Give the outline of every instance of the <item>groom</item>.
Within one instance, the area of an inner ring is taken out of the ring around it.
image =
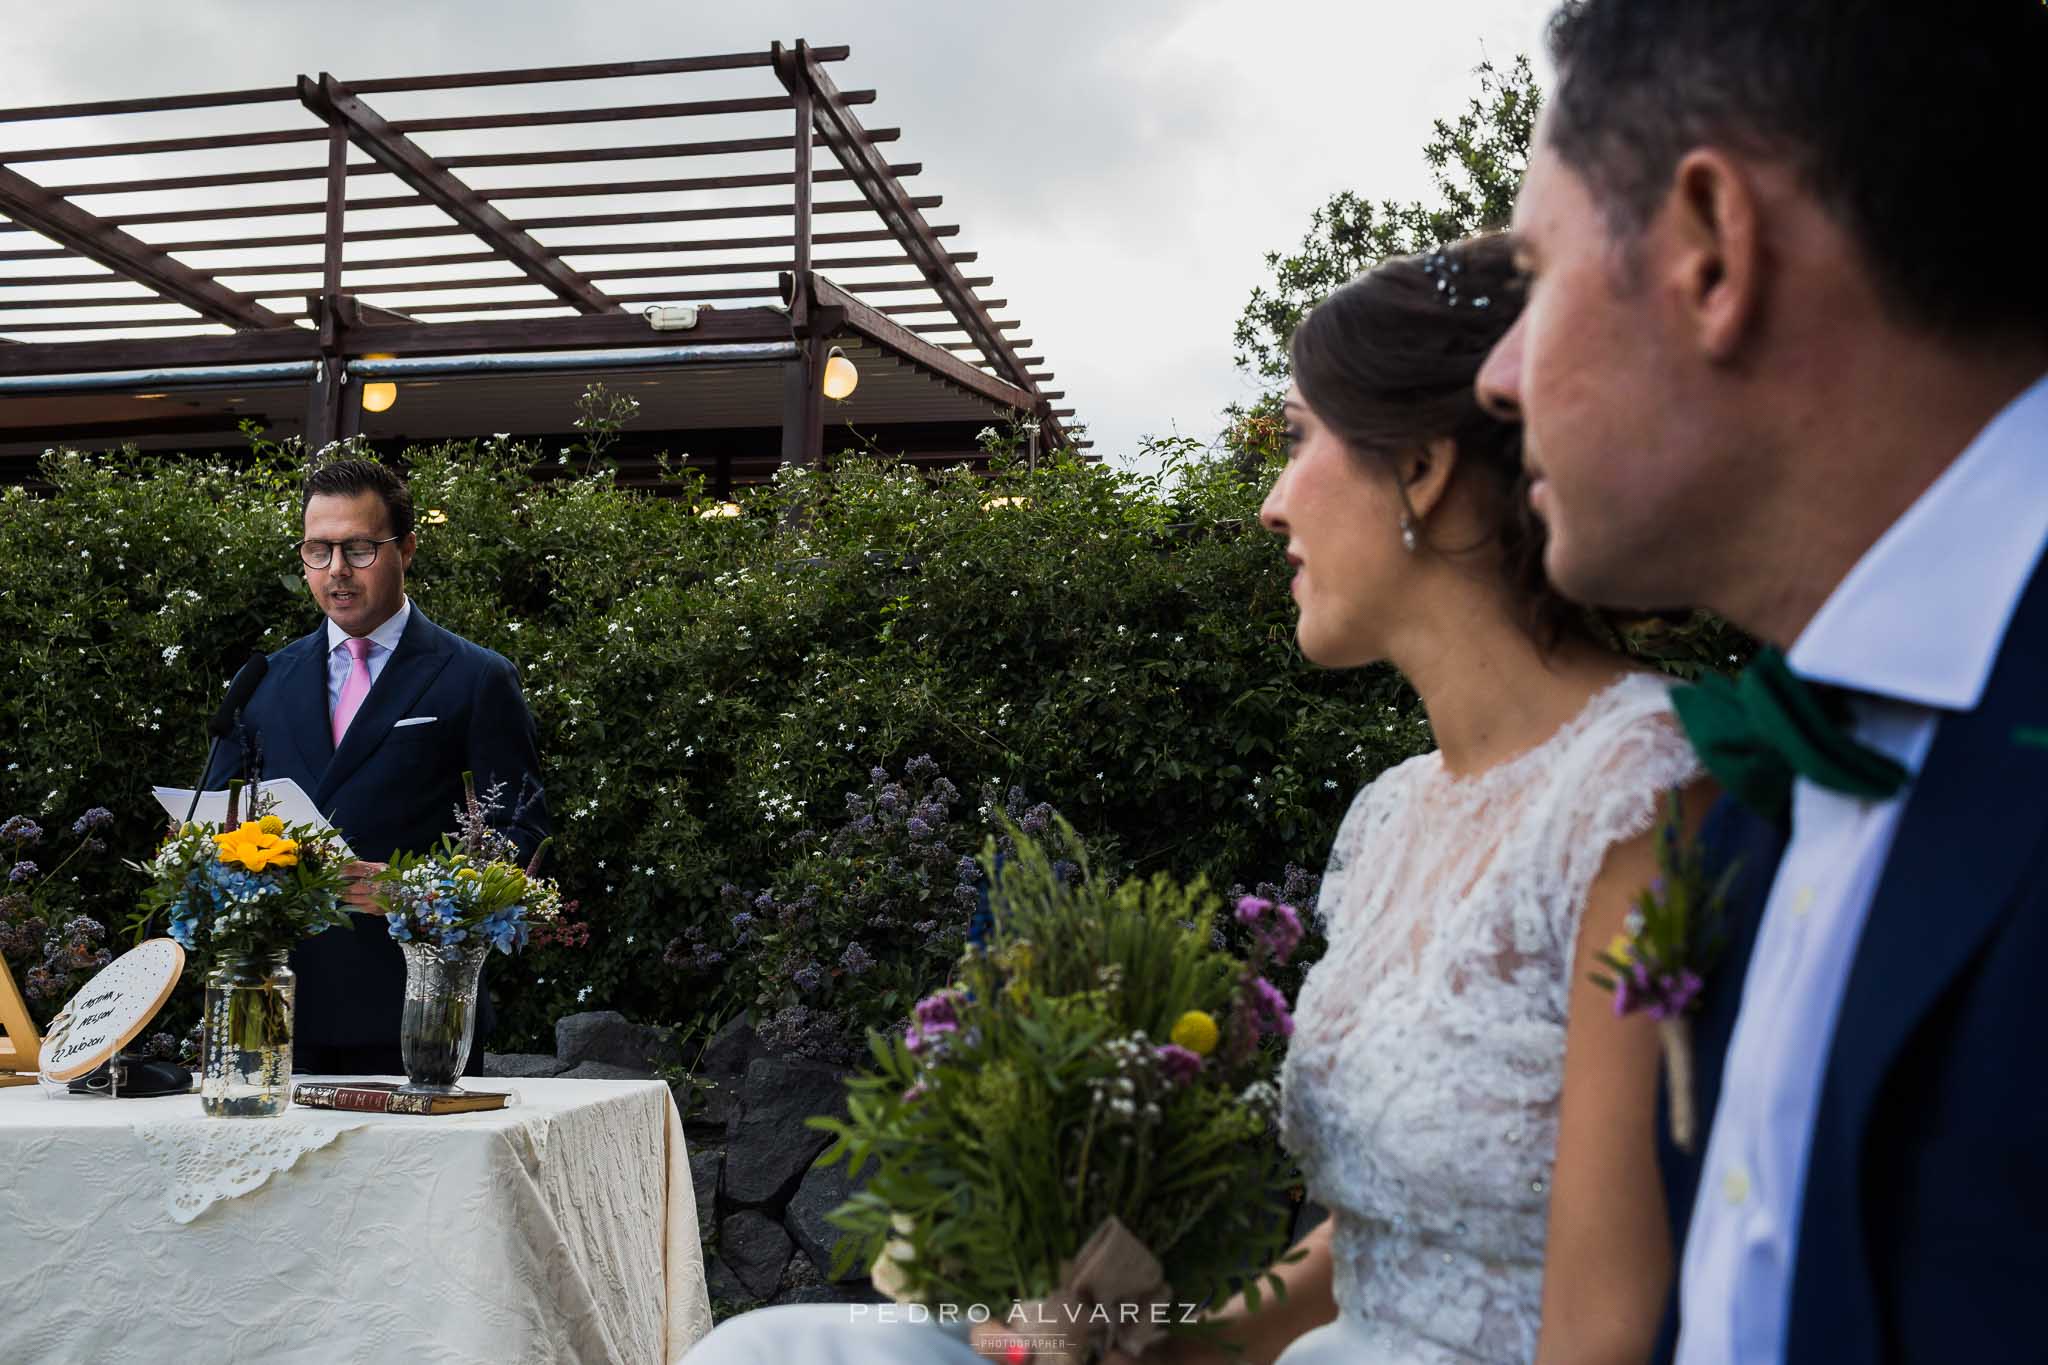
[[[358,858],[347,895],[353,925],[309,938],[292,955],[298,982],[295,1070],[327,1074],[403,1074],[398,1041],[405,972],[401,955],[374,906],[367,881],[398,850],[424,852],[453,829],[465,771],[473,772],[479,794],[502,782],[505,800],[492,819],[529,857],[547,833],[547,812],[539,791],[535,728],[509,661],[431,623],[406,595],[404,579],[417,547],[412,499],[402,479],[387,467],[365,460],[340,460],[312,469],[302,486],[302,539],[296,548],[310,592],[326,617],[320,628],[273,654],[264,679],[243,710],[244,754],[260,750],[262,777],[294,779],[341,831]],[[242,755],[222,754],[205,784],[216,789],[238,774]],[[491,1014],[485,997],[470,1068],[479,1068]]]
[[[1548,526],[1547,569],[1571,596],[1620,607],[1701,603],[1773,645],[1741,688],[1694,695],[1685,719],[1731,799],[1709,821],[1709,851],[1741,862],[1730,940],[1693,1030],[1709,1137],[1698,1160],[1667,1165],[1675,1228],[1687,1230],[1677,1304],[1677,1361],[2006,1361],[2044,1357],[2037,1293],[2048,1280],[2048,798],[2048,268],[1998,205],[2039,163],[2038,73],[2048,64],[2048,10],[2037,0],[1880,5],[1855,0],[1581,0],[1552,26],[1560,83],[1539,130],[1514,222],[1530,275],[1528,305],[1479,378],[1483,397],[1526,421],[1532,505]]]

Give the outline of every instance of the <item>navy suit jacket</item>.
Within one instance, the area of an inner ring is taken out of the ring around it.
[[[1827,1061],[1801,1210],[1784,1359],[1795,1362],[2048,1361],[2048,1339],[2036,1294],[2048,1287],[2048,841],[2048,566],[2038,566],[2008,629],[1984,695],[1973,712],[1945,714],[1910,793],[1849,974]],[[1787,833],[1723,800],[1703,831],[1710,862],[1742,864],[1731,903],[1731,942],[1693,1028],[1702,1134],[1709,1132],[1748,959]],[[1675,1233],[1683,1235],[1700,1178],[1699,1162],[1664,1142],[1661,1155]],[[1674,1319],[1657,1358],[1671,1355]]]
[[[241,774],[246,754],[259,748],[264,779],[293,778],[344,835],[359,859],[384,862],[396,851],[424,852],[454,828],[464,771],[473,771],[479,794],[503,781],[506,801],[493,820],[530,856],[548,831],[547,812],[540,792],[535,728],[510,661],[431,623],[415,602],[403,633],[337,747],[332,742],[328,698],[326,625],[272,654],[266,675],[241,714],[243,745],[224,745],[205,785],[217,789]],[[354,913],[351,930],[333,929],[305,941],[291,957],[298,980],[297,1042],[309,1048],[390,1048],[395,1057],[403,995],[404,961],[380,916]],[[509,817],[523,787],[531,797],[516,823]],[[479,1022],[478,1049],[489,1024],[488,1000]],[[425,723],[394,727],[399,720],[426,717]]]

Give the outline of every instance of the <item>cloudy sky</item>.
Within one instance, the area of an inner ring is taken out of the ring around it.
[[[8,106],[287,84],[299,72],[331,71],[343,79],[635,59],[764,48],[773,39],[851,46],[851,59],[830,69],[841,88],[877,88],[879,101],[859,111],[866,126],[904,129],[888,156],[925,165],[911,192],[946,196],[933,220],[963,225],[955,247],[981,253],[969,273],[987,274],[1048,363],[1106,458],[1131,462],[1152,433],[1213,438],[1223,406],[1253,391],[1232,363],[1231,329],[1250,289],[1264,278],[1263,252],[1297,243],[1314,208],[1339,189],[1406,199],[1428,190],[1420,152],[1432,118],[1459,111],[1476,87],[1470,71],[1481,60],[1540,54],[1542,24],[1554,0],[1084,0],[995,5],[974,0],[866,0],[859,4],[660,0],[358,0],[345,6],[263,0],[98,0],[84,5],[10,5],[5,39]],[[59,140],[42,123],[5,137],[0,146]]]

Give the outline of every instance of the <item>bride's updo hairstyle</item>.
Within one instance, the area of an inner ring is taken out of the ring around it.
[[[1475,394],[1476,373],[1522,309],[1522,294],[1507,235],[1492,233],[1463,240],[1428,254],[1390,258],[1332,293],[1300,322],[1290,342],[1293,377],[1310,409],[1357,457],[1396,474],[1395,456],[1447,437],[1459,452],[1452,484],[1475,489],[1490,532],[1477,543],[1459,546],[1433,545],[1419,518],[1414,518],[1423,545],[1444,554],[1475,554],[1494,549],[1510,586],[1524,606],[1523,624],[1546,651],[1580,623],[1579,610],[1553,590],[1543,572],[1545,529],[1529,508],[1519,426],[1499,422],[1481,409]]]

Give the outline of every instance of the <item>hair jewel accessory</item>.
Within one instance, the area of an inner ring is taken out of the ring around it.
[[[1449,257],[1443,249],[1437,249],[1425,255],[1422,260],[1422,267],[1426,275],[1434,281],[1437,290],[1448,306],[1456,307],[1460,301],[1457,277],[1462,274],[1463,263]],[[1490,296],[1482,295],[1468,300],[1470,306],[1477,309],[1490,307]]]

